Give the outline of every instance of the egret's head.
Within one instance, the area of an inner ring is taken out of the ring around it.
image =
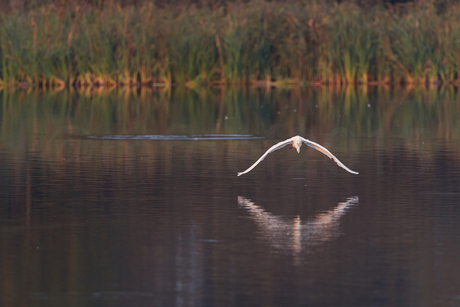
[[[293,147],[298,151],[296,152],[300,153],[300,149],[302,145],[302,141],[300,137],[294,137],[292,141],[292,147]]]

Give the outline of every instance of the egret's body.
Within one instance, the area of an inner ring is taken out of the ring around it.
[[[358,172],[353,171],[348,168],[341,162],[328,150],[324,147],[316,143],[304,138],[300,136],[294,136],[294,137],[278,143],[273,146],[266,151],[253,165],[243,172],[239,172],[237,176],[240,176],[251,171],[254,168],[270,153],[274,151],[284,147],[290,144],[296,149],[299,154],[300,152],[300,148],[303,143],[319,151],[335,161],[338,165],[347,171],[353,174],[358,174]]]

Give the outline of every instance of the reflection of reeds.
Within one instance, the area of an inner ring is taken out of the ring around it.
[[[364,87],[343,87],[335,91],[325,87],[317,88],[298,88],[290,90],[252,88],[244,91],[215,88],[189,88],[185,87],[152,89],[145,87],[134,89],[123,87],[113,89],[103,88],[79,88],[75,90],[43,93],[34,90],[22,91],[2,91],[0,97],[1,112],[0,116],[2,144],[28,146],[29,136],[36,135],[43,137],[43,143],[36,144],[36,151],[41,151],[40,146],[54,146],[46,141],[62,128],[70,125],[84,129],[89,134],[193,134],[208,133],[253,134],[274,138],[280,138],[296,134],[306,135],[329,147],[333,141],[349,151],[358,150],[357,136],[375,136],[396,135],[411,142],[419,131],[424,131],[426,137],[436,137],[449,140],[455,145],[455,136],[460,134],[460,127],[457,123],[460,95],[451,87],[443,87],[439,90],[401,87],[392,88]],[[46,151],[51,149],[41,148]]]
[[[43,88],[63,88],[67,83],[78,87],[123,85],[127,86],[152,85],[168,86],[177,82],[191,88],[199,85],[248,84],[286,87],[292,84],[316,83],[345,84],[402,81],[406,83],[424,84],[457,82],[460,65],[460,21],[457,17],[460,5],[454,5],[441,13],[431,4],[409,4],[387,8],[363,8],[347,2],[335,6],[311,4],[250,1],[246,3],[228,3],[224,6],[164,6],[160,8],[149,3],[139,7],[101,6],[63,7],[51,4],[37,9],[0,13],[0,83],[4,86],[35,86]]]

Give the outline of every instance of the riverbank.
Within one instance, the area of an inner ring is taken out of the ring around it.
[[[212,8],[191,6],[166,6],[161,8],[148,4],[138,7],[125,7],[110,5],[99,8],[86,5],[81,7],[67,7],[51,4],[34,10],[22,11],[9,10],[0,13],[0,85],[4,87],[34,87],[49,88],[78,87],[161,86],[184,85],[188,87],[205,86],[263,86],[371,84],[401,83],[423,85],[460,83],[460,5],[453,5],[442,13],[432,4],[410,4],[394,6],[384,9],[378,6],[365,9],[349,3],[337,5],[303,5],[299,2],[290,4],[259,1],[251,1],[245,4],[231,4]]]

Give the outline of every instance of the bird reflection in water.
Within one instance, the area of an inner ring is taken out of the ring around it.
[[[351,207],[359,203],[359,198],[356,196],[348,198],[346,202],[341,202],[333,209],[318,214],[313,218],[306,221],[301,221],[300,216],[293,218],[289,218],[276,216],[269,212],[266,212],[262,207],[257,205],[249,199],[238,195],[238,202],[239,206],[246,209],[259,228],[262,236],[268,240],[273,247],[286,251],[292,252],[295,256],[299,255],[303,248],[320,245],[339,236],[339,220],[347,211]]]

